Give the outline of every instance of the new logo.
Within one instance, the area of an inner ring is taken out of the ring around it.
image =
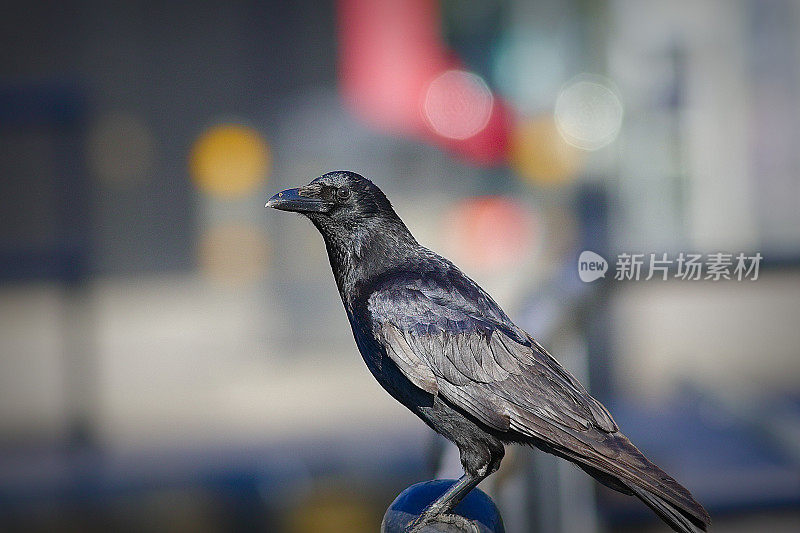
[[[578,259],[578,274],[582,282],[592,282],[604,276],[608,269],[608,262],[601,256],[594,252],[586,250],[581,253]]]

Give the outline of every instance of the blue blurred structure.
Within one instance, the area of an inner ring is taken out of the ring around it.
[[[84,146],[90,105],[85,94],[76,84],[59,82],[39,83],[0,85],[0,131],[19,135],[28,132],[48,132],[53,154],[52,175],[25,175],[7,176],[1,186],[4,208],[12,218],[12,234],[16,230],[15,238],[0,240],[0,283],[11,281],[56,280],[61,286],[64,366],[63,401],[65,405],[67,446],[83,446],[92,444],[95,420],[97,363],[91,341],[91,308],[89,303],[88,286],[91,272],[92,224],[91,188],[86,167]],[[24,226],[19,220],[28,221],[29,227]]]
[[[19,225],[17,239],[0,241],[0,281],[42,279],[55,279],[67,283],[79,283],[88,278],[91,247],[91,216],[90,187],[85,163],[83,146],[89,109],[86,96],[73,84],[51,82],[7,85],[0,84],[0,127],[4,132],[19,135],[29,131],[49,133],[49,140],[52,144],[54,165],[52,175],[27,175],[21,173],[3,177],[4,209],[12,217],[10,223]],[[51,220],[49,235],[36,234],[43,227],[40,223],[21,228],[21,219],[28,222]]]
[[[413,485],[404,490],[390,505],[384,517],[381,530],[382,533],[404,533],[408,525],[425,510],[427,506],[439,497],[457,481],[440,479],[422,482]],[[502,518],[497,507],[488,495],[476,487],[454,509],[453,514],[463,517],[470,521],[475,528],[474,533],[505,533]],[[443,521],[429,524],[422,530],[429,533],[438,532],[443,533],[465,531],[460,527]]]

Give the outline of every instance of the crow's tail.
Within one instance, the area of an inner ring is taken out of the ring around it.
[[[682,533],[701,533],[707,531],[706,524],[685,511],[666,500],[655,494],[630,483],[626,485],[633,493],[637,497],[649,507],[663,520],[668,524],[676,531]]]
[[[576,451],[577,445],[570,450],[562,448],[553,452],[573,462],[600,482],[618,491],[635,496],[648,506],[663,520],[679,533],[699,533],[707,530],[711,520],[706,510],[693,497],[690,492],[649,460],[622,434],[618,432],[611,434],[597,431],[590,447],[583,441],[584,447],[580,452]]]

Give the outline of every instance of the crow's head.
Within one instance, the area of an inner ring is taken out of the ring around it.
[[[317,178],[306,186],[285,190],[271,197],[265,206],[281,210],[297,212],[306,215],[314,221],[326,226],[339,224],[349,226],[361,220],[370,219],[397,218],[389,201],[380,189],[369,180],[353,172],[347,171],[334,171]]]

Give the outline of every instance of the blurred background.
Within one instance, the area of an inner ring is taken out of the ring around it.
[[[643,1],[639,0],[396,0],[172,2],[85,2],[9,4],[0,20],[0,524],[2,531],[198,531],[374,532],[393,497],[414,481],[461,475],[456,452],[378,387],[357,354],[319,235],[305,219],[262,209],[267,196],[335,169],[351,169],[371,178],[384,190],[420,242],[454,260],[607,404],[630,439],[709,507],[718,531],[797,531],[800,524],[800,62],[800,3],[790,0]],[[515,449],[483,487],[498,501],[509,532],[666,531],[639,501],[607,491],[572,466],[529,449]],[[613,263],[617,253],[762,253],[758,280],[706,281],[578,281],[576,259],[581,250],[594,250]]]

